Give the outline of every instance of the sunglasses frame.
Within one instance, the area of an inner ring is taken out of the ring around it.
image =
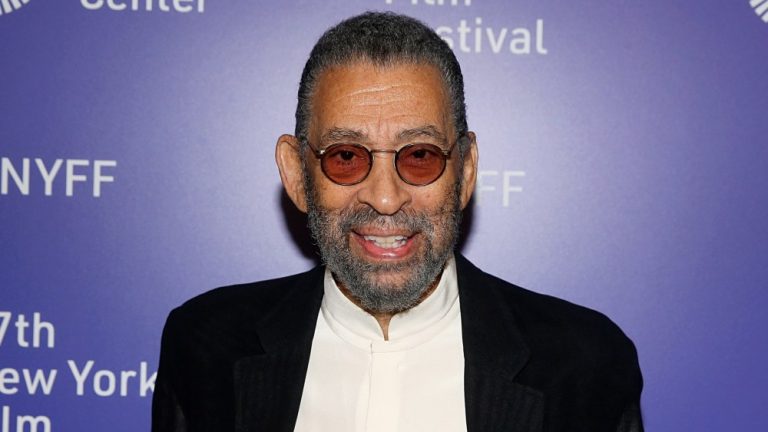
[[[375,153],[390,153],[394,155],[392,159],[394,168],[400,179],[407,184],[414,186],[426,186],[435,182],[443,175],[449,159],[454,148],[456,147],[458,140],[448,149],[444,149],[435,144],[427,143],[416,143],[408,144],[396,150],[374,149],[370,149],[358,143],[340,143],[334,144],[322,149],[316,149],[308,140],[304,140],[314,155],[320,162],[321,169],[326,177],[334,183],[343,186],[350,186],[358,184],[364,181],[368,176],[373,168],[374,156]],[[413,183],[404,178],[397,166],[397,160],[403,150],[416,146],[430,146],[436,148],[438,154],[442,155],[443,164],[439,174],[435,178],[428,182],[424,183]],[[365,150],[369,156],[368,168],[364,176],[358,181],[346,183],[338,182],[331,177],[326,171],[323,161],[323,156],[327,154],[330,150],[339,146],[351,146]]]

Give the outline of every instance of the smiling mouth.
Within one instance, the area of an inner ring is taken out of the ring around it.
[[[398,233],[370,232],[373,230],[360,230],[363,232],[353,231],[353,237],[362,248],[362,249],[369,258],[390,260],[395,259],[402,259],[411,254],[414,250],[415,245],[414,241],[418,233],[406,232],[402,231]]]
[[[409,238],[401,235],[391,236],[382,236],[364,235],[363,238],[367,241],[372,242],[378,247],[384,249],[393,249],[404,246]]]

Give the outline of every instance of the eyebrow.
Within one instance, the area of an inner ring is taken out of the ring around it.
[[[332,127],[321,136],[321,142],[323,145],[350,141],[359,143],[367,140],[367,134],[366,134],[359,130],[347,129],[348,128]]]
[[[324,146],[342,142],[354,142],[363,144],[369,141],[368,135],[362,131],[353,129],[337,127],[332,127],[325,132],[321,137],[320,143]],[[406,129],[398,132],[396,139],[401,142],[414,140],[418,138],[431,138],[442,144],[448,143],[446,137],[435,125],[424,125],[418,127]]]
[[[419,138],[431,138],[443,144],[447,142],[445,135],[436,127],[432,125],[425,125],[415,128],[407,129],[399,132],[397,136],[399,141],[410,141]]]

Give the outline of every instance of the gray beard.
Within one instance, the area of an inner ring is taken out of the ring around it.
[[[380,214],[370,207],[348,208],[334,211],[318,206],[312,181],[305,172],[309,228],[319,248],[322,260],[337,281],[341,284],[363,309],[371,313],[383,313],[392,314],[408,310],[421,302],[426,292],[436,283],[453,251],[458,237],[461,215],[459,202],[460,180],[447,195],[443,205],[433,217],[438,220],[431,220],[428,214],[402,210],[391,216]],[[348,243],[353,229],[363,225],[385,228],[405,228],[423,236],[423,250],[407,263],[370,263],[354,255]],[[396,272],[403,275],[397,282],[383,282],[375,275]]]

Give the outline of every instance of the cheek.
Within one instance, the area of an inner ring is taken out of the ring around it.
[[[440,219],[445,212],[450,209],[453,198],[452,195],[452,186],[446,184],[444,187],[434,188],[419,194],[415,194],[412,204],[413,210],[424,213],[437,219]]]
[[[452,167],[448,166],[443,174],[435,183],[418,189],[414,195],[414,204],[419,203],[420,208],[431,213],[444,211],[452,206],[455,199],[456,184],[458,180],[455,170]]]
[[[315,194],[316,202],[325,209],[332,210],[339,210],[351,206],[354,201],[355,191],[355,187],[337,185],[329,180],[325,176],[322,172],[318,170],[315,179]]]
[[[441,199],[440,198],[441,194],[436,190],[425,191],[414,195],[412,207],[415,209],[413,210],[422,211],[431,214],[435,213],[439,208]]]

